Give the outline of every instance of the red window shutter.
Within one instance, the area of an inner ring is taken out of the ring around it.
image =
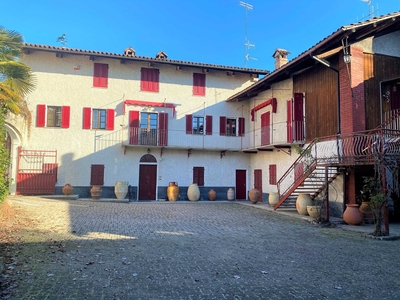
[[[270,112],[266,112],[261,115],[261,145],[269,145],[270,143]]]
[[[293,137],[294,141],[303,141],[305,137],[304,132],[304,111],[303,107],[304,103],[303,94],[301,93],[294,93],[293,112],[293,121],[294,135]]]
[[[261,195],[262,195],[262,171],[261,169],[255,169],[254,172],[254,188],[260,191]],[[260,200],[262,203],[262,196],[260,197],[261,198]]]
[[[276,185],[277,183],[277,178],[276,165],[274,164],[270,165],[269,166],[269,183],[272,185]]]
[[[70,106],[62,106],[61,111],[61,127],[64,128],[69,128],[70,122]]]
[[[241,117],[239,117],[239,124],[238,135],[240,136],[244,136],[245,134],[245,118]]]
[[[90,129],[91,127],[91,108],[87,107],[84,107],[83,110],[83,129]]]
[[[186,134],[192,134],[192,116],[193,115],[190,114],[186,115]]]
[[[106,114],[106,129],[109,130],[114,130],[114,109],[107,109]]]
[[[159,124],[159,130],[158,145],[161,146],[167,146],[168,144],[168,113],[159,113],[158,117],[159,119],[158,126]]]
[[[205,96],[205,90],[206,78],[206,74],[198,73],[194,73],[193,76],[193,95],[201,96]]]
[[[108,85],[108,64],[94,63],[94,71],[93,82],[93,86],[98,87],[107,87]]]
[[[288,100],[287,103],[287,141],[288,143],[292,143],[293,141],[293,136],[292,119],[292,100]]]
[[[138,144],[139,130],[139,111],[129,111],[129,138],[129,143],[133,145],[137,145]]]
[[[197,183],[198,186],[204,186],[204,167],[194,167],[193,170],[193,183]]]
[[[206,116],[206,135],[212,135],[212,116],[208,116],[210,115]]]
[[[144,91],[159,92],[159,70],[157,69],[143,68],[141,70],[141,90]]]
[[[224,116],[220,116],[220,134],[221,136],[225,136],[226,134],[226,117]]]
[[[91,165],[91,177],[90,184],[93,185],[104,185],[104,165],[100,165],[95,164]]]
[[[40,104],[38,105],[37,106],[37,127],[44,127],[45,125],[46,106],[47,105]]]

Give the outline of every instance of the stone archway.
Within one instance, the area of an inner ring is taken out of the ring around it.
[[[21,145],[21,139],[19,131],[9,124],[5,123],[4,126],[6,130],[7,138],[6,142],[10,157],[10,164],[9,169],[6,176],[10,179],[10,186],[9,191],[11,195],[14,195],[16,191],[16,185],[18,161],[18,149]]]

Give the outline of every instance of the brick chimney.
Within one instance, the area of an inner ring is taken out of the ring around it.
[[[277,48],[274,53],[272,57],[275,58],[275,70],[278,69],[288,62],[288,60],[287,55],[291,53],[284,49]]]

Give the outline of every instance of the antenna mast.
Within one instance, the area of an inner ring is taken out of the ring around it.
[[[244,42],[245,49],[245,53],[244,57],[245,57],[244,63],[244,67],[246,67],[247,61],[250,59],[257,60],[256,58],[250,57],[249,52],[250,47],[254,47],[255,45],[256,44],[251,44],[249,40],[248,39],[248,12],[249,10],[253,10],[253,5],[250,4],[242,1],[239,1],[239,5],[244,7],[246,11],[245,26],[245,44]]]

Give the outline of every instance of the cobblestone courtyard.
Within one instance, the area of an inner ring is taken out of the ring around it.
[[[28,222],[18,230],[9,233],[15,237],[14,242],[2,247],[3,252],[12,249],[13,260],[8,261],[1,279],[10,281],[8,288],[12,293],[3,293],[4,298],[15,299],[285,299],[400,299],[400,241],[381,241],[366,238],[355,232],[345,231],[338,228],[322,228],[303,221],[232,202],[195,202],[102,203],[90,201],[69,201],[51,200],[32,197],[11,197],[10,202],[15,215],[9,222],[17,222],[22,215],[30,217]]]

